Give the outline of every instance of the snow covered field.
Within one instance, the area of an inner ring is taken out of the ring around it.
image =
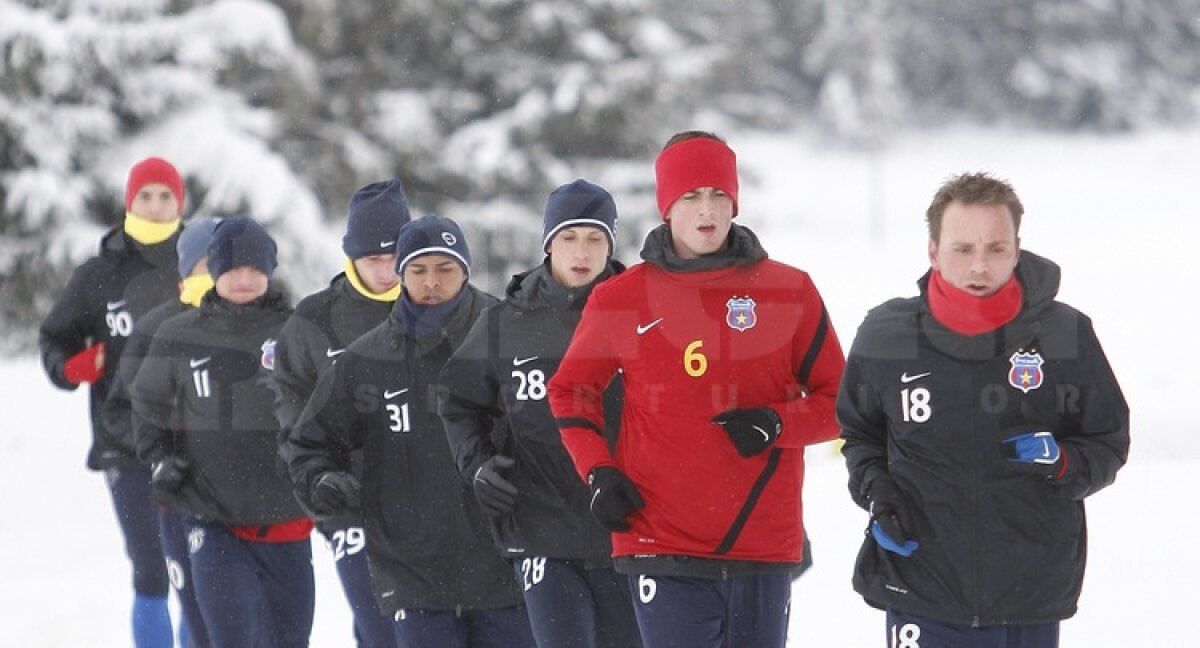
[[[845,348],[868,308],[892,296],[914,294],[914,280],[927,268],[923,211],[938,184],[950,174],[983,169],[1012,180],[1026,207],[1023,246],[1058,262],[1064,269],[1060,298],[1090,314],[1134,413],[1132,458],[1114,486],[1089,499],[1090,564],[1078,615],[1063,625],[1063,648],[1123,646],[1175,647],[1195,644],[1186,639],[1200,557],[1194,546],[1200,523],[1189,497],[1200,491],[1200,417],[1191,406],[1199,385],[1200,353],[1189,314],[1200,276],[1194,245],[1200,244],[1200,221],[1194,188],[1200,176],[1200,131],[1151,133],[1132,137],[1065,137],[1013,132],[954,131],[906,135],[876,154],[825,148],[800,135],[729,134],[743,169],[739,221],[758,230],[772,256],[809,270],[823,294]],[[129,573],[101,476],[82,467],[88,442],[85,395],[53,390],[32,355],[0,363],[0,391],[6,423],[0,430],[0,490],[5,529],[0,538],[0,647],[129,647]],[[848,499],[843,465],[828,446],[812,447],[804,501],[817,565],[795,585],[789,645],[831,647],[884,646],[883,615],[862,603],[848,583],[866,517]],[[350,623],[327,549],[315,542],[318,600],[313,648],[351,646]]]

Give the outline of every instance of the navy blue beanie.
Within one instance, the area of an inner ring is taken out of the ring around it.
[[[348,258],[354,259],[381,254],[393,253],[398,232],[403,225],[411,220],[407,198],[399,181],[394,179],[369,184],[358,190],[351,199],[348,206],[348,218],[342,248]]]
[[[466,238],[461,229],[453,220],[437,215],[431,214],[405,224],[401,229],[396,246],[397,261],[396,272],[403,277],[403,269],[408,263],[419,256],[436,253],[451,256],[461,265],[469,279],[471,262],[469,249]]]
[[[216,227],[221,219],[208,217],[194,219],[186,224],[177,241],[176,247],[178,259],[178,270],[180,278],[186,278],[191,274],[197,263],[205,257]]]
[[[601,229],[609,240],[611,256],[615,249],[615,234],[618,218],[615,202],[610,193],[602,187],[581,179],[556,188],[550,195],[544,212],[543,249],[547,251],[554,236],[562,229],[579,226],[589,226]]]
[[[207,251],[209,273],[215,280],[226,272],[239,267],[247,266],[255,268],[270,277],[275,269],[277,248],[276,243],[264,228],[248,216],[239,215],[222,220],[217,224]]]

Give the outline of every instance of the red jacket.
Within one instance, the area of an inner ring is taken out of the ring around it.
[[[698,272],[670,272],[646,262],[596,287],[566,355],[548,387],[551,406],[579,475],[585,477],[595,466],[614,465],[631,477],[647,504],[629,518],[631,532],[613,534],[614,556],[653,555],[687,555],[746,561],[793,562],[801,560],[803,535],[801,493],[804,471],[804,446],[836,438],[838,431],[833,404],[845,361],[818,292],[806,272],[766,259],[749,264]],[[770,406],[782,417],[782,432],[774,448],[749,459],[740,457],[725,431],[710,418],[728,409]],[[616,457],[611,455],[603,437],[602,391],[618,371],[622,372],[625,397]],[[756,501],[749,496],[763,472],[771,472]],[[750,509],[740,533],[732,530],[742,508]],[[736,538],[724,554],[716,549],[732,537]],[[805,385],[797,380],[802,371],[809,376]]]

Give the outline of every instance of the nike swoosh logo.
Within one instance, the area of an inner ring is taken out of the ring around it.
[[[380,242],[380,248],[387,248],[395,246],[396,242],[395,239],[391,241],[384,241]]]
[[[532,361],[538,359],[538,356],[532,356],[528,358],[521,359],[514,357],[513,362],[513,366],[520,366],[527,363]]]
[[[763,435],[764,441],[769,442],[770,438],[768,434],[764,429],[759,426],[752,426]]]
[[[406,388],[396,391],[391,391],[385,390],[383,395],[385,399],[391,399],[401,394],[405,393],[410,390]]]
[[[931,372],[926,372],[918,374],[912,375],[910,376],[905,372],[901,374],[900,381],[906,384],[925,377],[931,375]]]
[[[127,300],[121,300],[116,302],[106,302],[107,310],[115,310],[120,308],[126,305]]]
[[[326,355],[328,358],[332,358],[344,353],[345,349],[337,349],[327,348]]]
[[[211,356],[200,359],[190,359],[189,362],[191,368],[196,368],[203,365],[207,363],[211,360]]]
[[[639,324],[636,328],[637,335],[642,335],[663,321],[663,317],[661,317],[647,324],[643,325]]]

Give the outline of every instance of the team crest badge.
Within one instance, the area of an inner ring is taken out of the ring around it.
[[[1011,368],[1008,374],[1009,384],[1025,393],[1038,388],[1042,385],[1044,377],[1041,367],[1045,363],[1039,352],[1026,352],[1018,351],[1010,357]]]
[[[755,311],[756,303],[752,298],[748,297],[741,298],[733,297],[727,301],[727,309],[726,323],[731,328],[743,332],[755,326],[757,322],[757,316]]]
[[[204,530],[201,528],[192,528],[189,532],[187,538],[189,555],[194,555],[200,551],[204,544]]]
[[[272,338],[273,339],[267,339],[260,347],[262,352],[261,359],[261,363],[262,367],[270,371],[274,371],[275,358],[276,340]]]

